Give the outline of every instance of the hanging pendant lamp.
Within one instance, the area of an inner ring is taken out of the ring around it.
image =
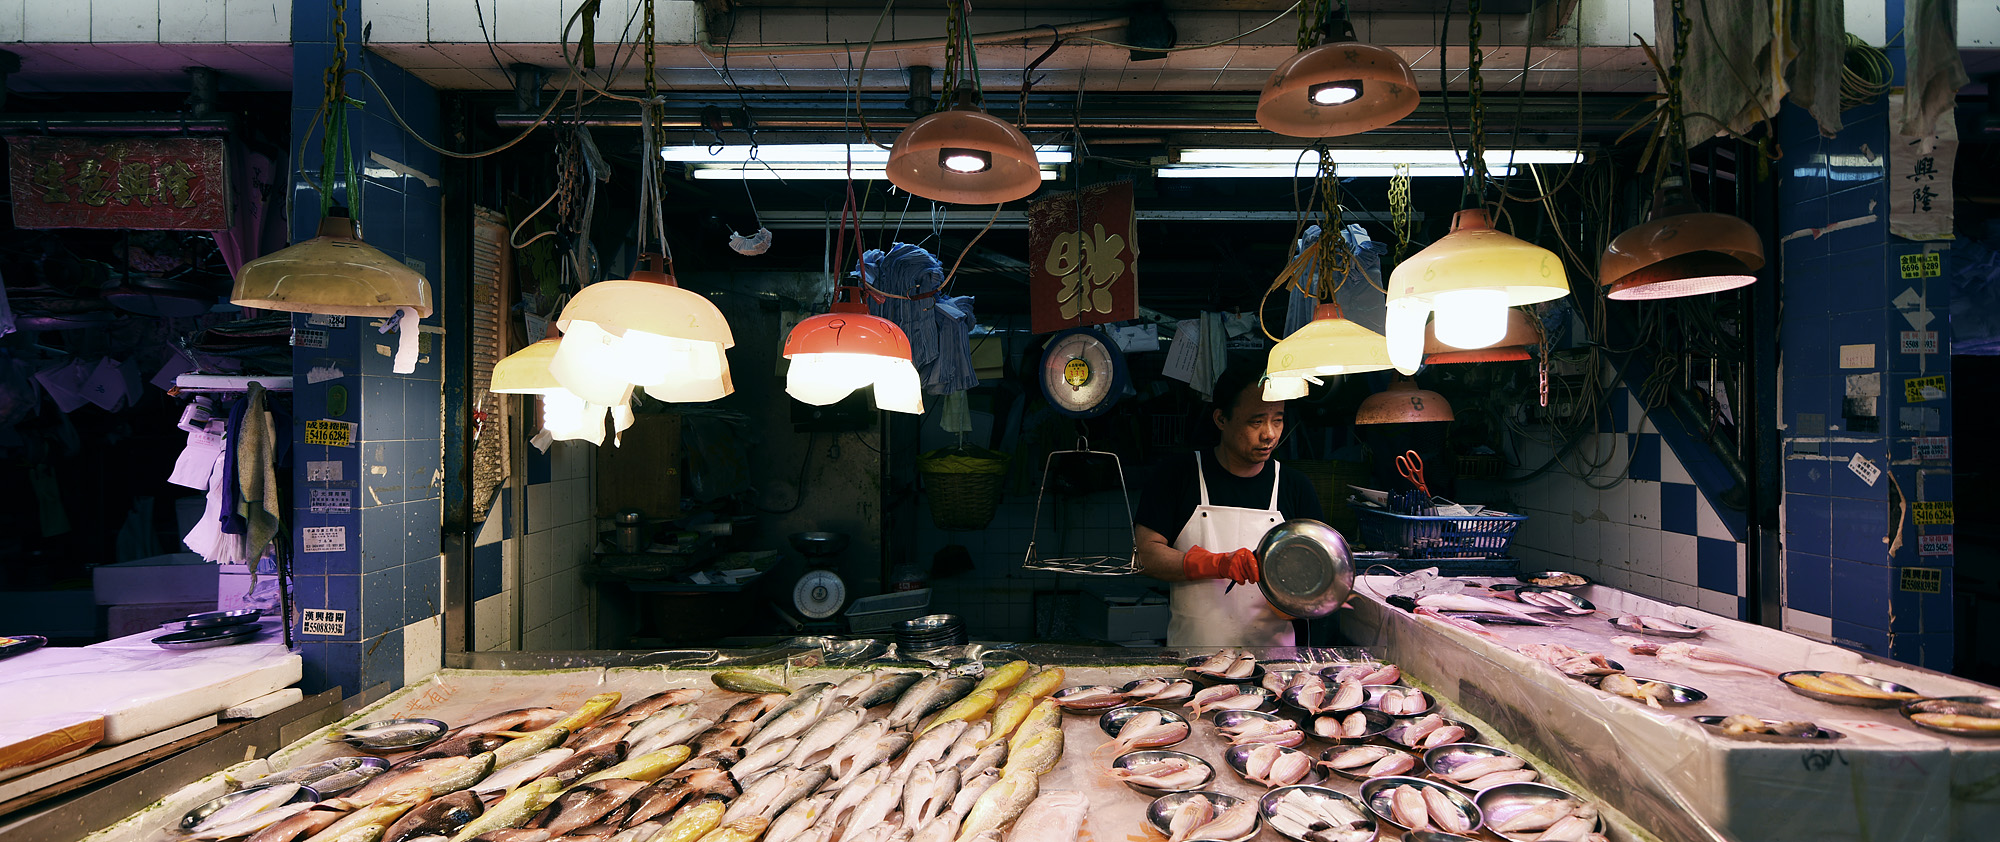
[[[556,440],[582,440],[602,445],[606,415],[614,417],[614,432],[622,432],[629,428],[635,419],[629,408],[630,386],[625,387],[620,401],[613,405],[589,403],[558,383],[549,368],[561,342],[552,324],[549,336],[504,358],[495,364],[488,391],[498,394],[522,394],[542,397],[542,426]]]
[[[564,336],[550,362],[551,373],[560,384],[587,402],[607,406],[623,403],[631,387],[643,388],[653,398],[673,402],[699,402],[717,399],[734,392],[724,351],[735,345],[728,323],[708,297],[678,287],[657,254],[645,254],[640,260],[652,268],[635,269],[627,280],[606,280],[585,287],[565,306],[557,323]]]
[[[1025,198],[1040,188],[1041,173],[1034,147],[1020,130],[1007,121],[986,113],[979,105],[983,101],[976,48],[966,25],[970,10],[970,0],[957,0],[947,5],[944,90],[939,100],[953,105],[917,119],[897,137],[886,165],[887,178],[896,186],[912,194],[940,202],[971,204],[995,204]]]
[[[1602,255],[1599,280],[1613,300],[1650,300],[1698,295],[1736,289],[1756,282],[1754,272],[1765,264],[1762,238],[1750,224],[1732,215],[1704,211],[1687,196],[1681,178],[1666,178],[1656,199],[1649,220],[1618,235]]]
[[[360,239],[345,208],[336,207],[320,220],[317,236],[243,264],[236,277],[230,301],[238,306],[293,312],[364,317],[392,317],[400,307],[415,311],[420,319],[432,314],[432,295],[426,277]]]
[[[1532,316],[1523,309],[1510,309],[1507,316],[1508,324],[1505,334],[1500,341],[1489,347],[1471,350],[1458,349],[1439,341],[1436,336],[1434,324],[1426,326],[1424,364],[1429,365],[1463,363],[1516,361],[1533,359],[1528,347],[1540,344],[1541,336]]]
[[[836,403],[862,387],[873,386],[878,408],[910,414],[923,414],[921,380],[913,364],[911,346],[903,329],[887,319],[871,315],[860,301],[859,287],[840,287],[830,312],[802,320],[790,333],[782,353],[789,362],[786,393],[807,404],[822,406]]]
[[[1383,370],[1391,367],[1385,337],[1345,318],[1337,302],[1324,302],[1315,307],[1313,320],[1275,345],[1269,355],[1268,372],[1271,377],[1308,377],[1333,376]]]
[[[1393,50],[1357,41],[1343,3],[1337,12],[1330,12],[1316,27],[1302,14],[1299,46],[1301,51],[1281,64],[1266,81],[1256,111],[1256,121],[1266,130],[1294,137],[1320,138],[1358,134],[1390,125],[1413,113],[1421,98],[1409,65]],[[1323,38],[1328,42],[1312,45]]]
[[[1449,403],[1438,393],[1420,388],[1413,379],[1406,375],[1400,375],[1385,389],[1363,400],[1356,413],[1355,424],[1362,425],[1398,423],[1423,423],[1455,420],[1455,415]]]
[[[1552,252],[1491,228],[1484,209],[1468,209],[1455,214],[1452,232],[1397,266],[1391,274],[1385,325],[1390,355],[1397,369],[1410,374],[1423,359],[1425,318],[1436,313],[1435,337],[1450,347],[1469,350],[1500,343],[1508,332],[1508,308],[1555,299],[1568,293],[1567,276],[1559,258]]]

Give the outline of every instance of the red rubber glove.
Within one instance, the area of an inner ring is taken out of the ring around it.
[[[1260,573],[1259,562],[1252,550],[1245,548],[1223,553],[1217,553],[1195,546],[1186,552],[1184,559],[1184,572],[1188,579],[1215,579],[1226,578],[1238,584],[1254,584],[1258,582]]]

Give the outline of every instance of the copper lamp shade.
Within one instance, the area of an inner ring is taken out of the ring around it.
[[[1384,390],[1365,398],[1356,412],[1355,424],[1423,423],[1456,420],[1450,404],[1438,393],[1419,388],[1413,379],[1401,375]]]
[[[1255,120],[1265,129],[1288,136],[1318,138],[1358,134],[1389,125],[1413,113],[1421,99],[1412,72],[1401,56],[1390,49],[1353,41],[1324,44],[1301,52],[1282,63],[1267,80],[1259,99]]]
[[[905,191],[935,201],[966,204],[994,204],[1029,197],[1041,186],[1041,173],[1033,146],[1017,127],[967,104],[920,117],[898,136],[886,166],[889,181]]]
[[[1648,300],[1698,295],[1742,287],[1756,282],[1754,273],[1765,261],[1761,237],[1750,224],[1732,215],[1701,211],[1697,205],[1680,198],[1678,182],[1666,185],[1651,219],[1616,236],[1602,257],[1600,275],[1608,297],[1617,300]]]
[[[432,314],[432,295],[426,277],[356,237],[353,220],[343,215],[329,215],[320,220],[317,236],[246,263],[237,274],[230,300],[239,306],[281,311],[364,317],[394,315],[399,308],[409,308],[423,318]]]
[[[1430,323],[1426,328],[1424,363],[1428,365],[1461,363],[1518,361],[1533,359],[1527,348],[1540,344],[1541,337],[1531,315],[1520,309],[1509,309],[1507,333],[1498,344],[1481,349],[1465,350],[1450,346],[1437,339],[1435,325]]]

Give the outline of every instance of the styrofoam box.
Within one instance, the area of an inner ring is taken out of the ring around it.
[[[1141,597],[1098,594],[1086,590],[1078,602],[1077,624],[1080,631],[1093,638],[1115,642],[1161,640],[1166,637],[1170,611],[1164,597],[1150,595]]]

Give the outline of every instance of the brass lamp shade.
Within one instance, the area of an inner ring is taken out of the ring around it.
[[[1316,307],[1313,320],[1275,345],[1268,356],[1267,375],[1273,378],[1299,378],[1349,374],[1383,370],[1391,368],[1386,340],[1380,335],[1345,318],[1336,304],[1322,303]]]
[[[411,308],[422,318],[432,314],[432,295],[426,277],[356,237],[352,218],[330,215],[321,219],[316,237],[246,263],[237,275],[230,300],[239,306],[281,311],[364,317],[392,316],[400,308]]]
[[[1412,378],[1404,376],[1396,379],[1389,387],[1363,400],[1356,414],[1355,424],[1423,423],[1456,420],[1450,404],[1438,393],[1419,388]]]
[[[1646,300],[1690,296],[1733,289],[1755,283],[1754,271],[1762,267],[1765,261],[1761,238],[1753,226],[1732,215],[1701,211],[1692,204],[1683,203],[1660,209],[1653,218],[1618,235],[1606,250],[1601,261],[1601,283],[1608,288],[1607,297],[1618,300]]]
[[[500,394],[545,394],[562,388],[550,371],[550,362],[558,350],[560,339],[548,338],[536,342],[502,359],[495,364],[491,377],[489,391]]]
[[[1498,344],[1483,349],[1467,350],[1455,348],[1437,339],[1435,324],[1426,325],[1424,364],[1440,364],[1515,361],[1532,359],[1528,347],[1540,344],[1540,334],[1533,321],[1533,317],[1525,311],[1510,308],[1506,335]]]
[[[1032,144],[1017,127],[967,104],[920,117],[898,136],[886,166],[889,181],[909,193],[936,201],[966,204],[992,204],[1024,198],[1034,193],[1042,184],[1039,164]],[[977,171],[957,171],[944,165],[947,154],[982,157],[986,167]]]
[[[1268,79],[1260,95],[1255,120],[1266,130],[1289,136],[1315,138],[1352,135],[1387,126],[1411,114],[1419,103],[1420,95],[1410,68],[1395,51],[1364,43],[1349,41],[1321,45],[1296,54],[1279,66]]]

